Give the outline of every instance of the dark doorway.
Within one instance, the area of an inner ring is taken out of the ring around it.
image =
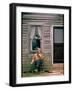
[[[53,63],[64,63],[64,27],[54,27],[53,30],[53,57],[54,55],[53,60],[54,58]]]

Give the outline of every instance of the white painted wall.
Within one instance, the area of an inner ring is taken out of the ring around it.
[[[72,90],[73,86],[73,83],[71,84],[57,85],[41,86],[35,87],[37,86],[33,87],[24,87],[26,88],[22,87],[16,88],[10,88],[12,87],[8,86],[9,78],[9,3],[15,2],[18,3],[29,3],[42,4],[57,5],[67,5],[65,6],[69,5],[67,6],[73,5],[73,0],[1,0],[0,3],[0,90],[14,90],[12,89],[17,90],[23,89],[22,90],[26,89],[24,90],[30,90],[28,89],[33,90],[37,89],[40,90],[42,89],[43,90],[45,89],[46,90],[50,89],[48,90],[62,90],[62,89],[66,90],[64,89],[68,90]],[[73,79],[71,80],[73,81]],[[73,35],[73,32],[72,33]],[[72,37],[73,39],[73,36]],[[72,44],[73,46],[73,43]],[[73,51],[73,48],[72,49]],[[73,66],[72,67],[73,69]]]

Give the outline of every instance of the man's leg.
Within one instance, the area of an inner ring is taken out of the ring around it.
[[[39,60],[40,62],[39,67],[39,71],[43,71],[43,60]]]
[[[36,65],[35,65],[38,72],[39,72],[40,61],[38,61],[40,60],[36,61]]]
[[[43,71],[43,61],[42,60],[38,60],[37,62],[36,60],[36,67],[38,71],[38,72]]]

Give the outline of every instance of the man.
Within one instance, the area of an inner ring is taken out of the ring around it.
[[[33,64],[34,68],[33,72],[34,71],[38,71],[37,72],[43,71],[43,63],[44,65],[43,59],[44,61],[44,56],[39,48],[38,48],[36,53],[33,55],[31,64]]]

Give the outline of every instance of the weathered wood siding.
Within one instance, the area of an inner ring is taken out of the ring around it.
[[[22,38],[21,39],[21,58],[22,66],[21,64],[22,70],[22,72],[25,72],[30,70],[30,64],[32,56],[32,53],[30,51],[30,46],[29,45],[30,39],[29,34],[30,36],[30,29],[31,25],[41,25],[42,29],[42,35],[41,46],[42,50],[45,55],[46,57],[47,55],[48,61],[49,62],[45,62],[44,69],[47,70],[52,70],[50,69],[52,65],[52,57],[53,51],[52,53],[53,49],[53,46],[52,48],[53,42],[53,38],[52,40],[53,36],[52,38],[53,33],[52,35],[52,28],[51,30],[53,24],[54,25],[63,25],[63,15],[53,14],[33,14],[35,13],[31,14],[28,14],[22,13],[22,21],[21,19],[22,23],[21,21],[22,25],[22,27],[21,31],[22,29],[21,34]]]

